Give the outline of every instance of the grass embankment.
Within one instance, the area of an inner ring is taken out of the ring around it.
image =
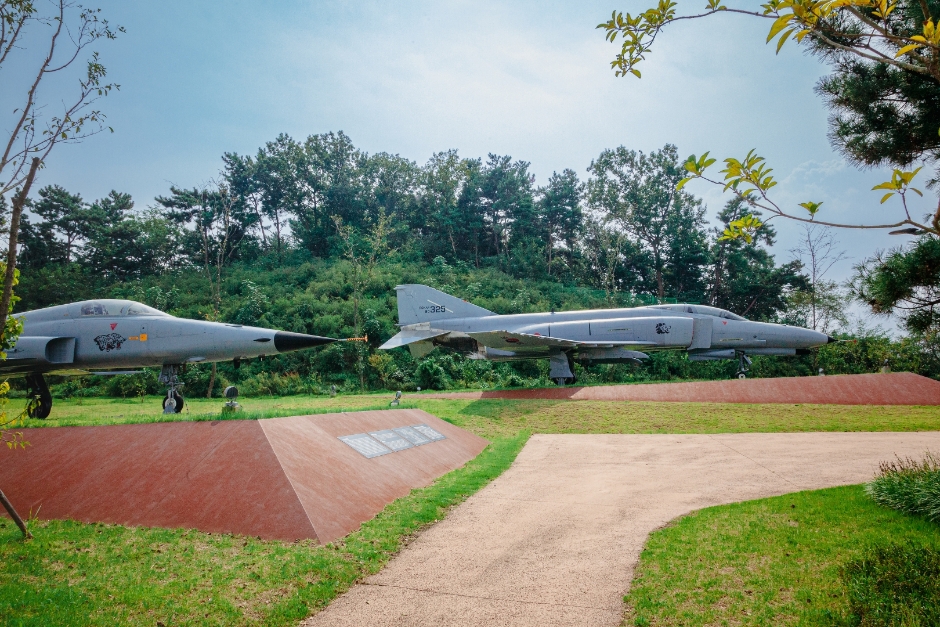
[[[8,519],[0,523],[0,622],[5,625],[231,625],[236,624],[291,625],[323,606],[362,577],[378,572],[416,530],[443,517],[447,508],[456,505],[504,471],[510,465],[528,437],[525,433],[494,441],[480,456],[434,483],[392,503],[359,530],[333,545],[319,546],[308,541],[289,543],[186,530],[151,529],[57,521],[32,522],[36,539],[23,543],[15,526]]]
[[[641,556],[631,590],[625,598],[627,605],[624,624],[641,626],[752,625],[849,625],[849,598],[839,570],[843,565],[866,554],[872,546],[908,542],[940,549],[940,527],[926,520],[914,518],[880,506],[867,497],[862,486],[850,486],[794,494],[704,509],[683,517],[651,535]]]
[[[419,395],[406,395],[401,407],[417,407],[489,439],[514,435],[523,430],[539,433],[695,433],[827,431],[913,431],[940,430],[940,406],[870,406],[581,401],[482,399],[426,399]],[[51,417],[44,421],[28,419],[26,427],[40,427],[219,419],[222,400],[187,399],[183,414],[162,415],[160,397],[146,397],[142,400],[96,399],[56,401]],[[389,394],[376,395],[267,397],[240,399],[243,411],[232,416],[241,419],[388,408]]]

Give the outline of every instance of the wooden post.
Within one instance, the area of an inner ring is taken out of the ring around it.
[[[29,531],[25,523],[16,511],[1,489],[0,491],[0,501],[20,529],[26,539],[32,539],[33,537]]]

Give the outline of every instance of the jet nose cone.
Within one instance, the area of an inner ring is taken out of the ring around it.
[[[276,331],[274,338],[274,345],[276,350],[281,353],[299,350],[327,344],[337,341],[336,339],[312,335],[280,331]]]
[[[838,341],[838,340],[832,337],[827,335],[827,343],[833,343]]]

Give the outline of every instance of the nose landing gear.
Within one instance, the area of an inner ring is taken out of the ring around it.
[[[178,391],[183,385],[179,378],[180,365],[165,364],[162,368],[159,378],[159,382],[167,386],[168,390],[166,395],[163,400],[163,414],[179,413],[183,410],[184,404],[184,398]]]
[[[753,361],[742,351],[735,351],[739,361],[738,369],[735,376],[739,379],[746,379],[746,375]]]

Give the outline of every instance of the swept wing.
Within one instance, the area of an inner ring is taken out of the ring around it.
[[[501,331],[469,332],[467,335],[486,347],[504,350],[523,350],[535,352],[551,352],[555,350],[566,350],[574,348],[608,348],[632,346],[639,347],[655,346],[654,342],[632,341],[616,341],[584,342],[546,336],[500,330]]]

